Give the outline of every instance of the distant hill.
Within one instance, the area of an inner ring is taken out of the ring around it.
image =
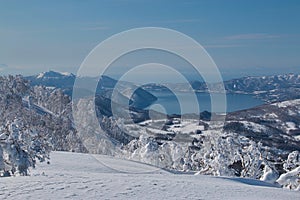
[[[284,75],[265,76],[257,77],[246,77],[238,79],[235,79],[224,82],[225,87],[227,92],[234,93],[240,93],[255,94],[260,98],[267,102],[272,102],[288,100],[300,98],[300,75],[296,74],[286,74]]]
[[[71,97],[72,97],[73,86],[75,81],[75,79],[87,87],[91,85],[98,85],[96,92],[96,94],[110,99],[114,88],[118,81],[107,76],[101,76],[100,80],[94,77],[77,77],[73,74],[69,73],[65,73],[53,71],[47,71],[49,72],[44,72],[37,75],[24,77],[30,81],[31,86],[37,86],[41,85],[47,87],[52,87],[62,89],[63,92]],[[139,87],[133,94],[132,96],[127,96],[122,94],[118,94],[120,99],[124,99],[119,102],[129,103],[129,105],[140,109],[144,108],[148,106],[152,103],[158,99],[155,96],[145,90]],[[94,95],[93,91],[79,88],[82,97],[90,96]],[[133,84],[126,82],[121,82],[120,84],[122,88],[132,88]]]
[[[262,142],[263,144],[272,148],[276,148],[282,150],[292,151],[296,150],[300,151],[300,99],[295,99],[297,100],[292,100],[269,104],[245,110],[235,112],[227,114],[226,119],[227,123],[224,127],[225,131],[232,131],[253,139],[258,142]]]
[[[245,77],[224,81],[224,86],[227,93],[252,94],[256,96],[264,101],[268,103],[272,102],[290,100],[300,98],[300,75],[296,74],[283,74],[285,75],[262,76],[253,76]],[[179,91],[186,92],[187,88],[187,83],[168,83],[163,86],[156,84],[148,84],[143,86],[143,89],[150,91],[162,91],[166,90],[166,85],[168,88],[172,88],[172,91]],[[189,83],[193,90],[199,92],[208,92],[207,86],[205,82],[201,81],[192,81]],[[217,86],[213,88],[218,88]]]

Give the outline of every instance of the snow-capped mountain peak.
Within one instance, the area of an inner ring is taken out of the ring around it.
[[[51,71],[51,70],[47,72],[43,72],[36,76],[38,77],[35,78],[40,79],[55,78],[70,77],[74,77],[75,75],[71,73],[67,72],[63,72]]]

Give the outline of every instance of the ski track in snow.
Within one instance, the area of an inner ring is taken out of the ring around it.
[[[16,177],[0,178],[0,199],[105,199],[273,199],[300,199],[300,193],[276,187],[260,181],[249,179],[221,177],[215,177],[198,175],[182,174],[175,174],[140,163],[117,159],[113,159],[107,156],[75,153],[59,152],[53,152],[51,155],[51,164],[38,164],[37,168],[31,171],[32,176],[22,177]]]

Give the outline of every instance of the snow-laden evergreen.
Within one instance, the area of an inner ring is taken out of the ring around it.
[[[0,77],[0,108],[1,112],[0,127],[0,176],[9,176],[17,174],[24,175],[28,174],[29,167],[35,167],[36,162],[37,160],[42,161],[49,159],[50,145],[48,138],[45,133],[40,130],[40,121],[35,121],[40,119],[33,116],[30,110],[24,108],[22,100],[22,96],[27,95],[30,88],[28,83],[23,80],[21,76],[9,76],[7,77]]]
[[[298,151],[292,151],[288,156],[288,157],[283,166],[286,173],[281,174],[281,175],[277,181],[279,184],[286,188],[300,191],[300,155]]]
[[[16,119],[14,121],[10,122],[0,128],[0,146],[2,158],[2,164],[0,169],[1,173],[1,176],[8,176],[17,174],[24,175],[28,174],[29,167],[35,167],[37,160],[42,162],[49,159],[50,145],[48,141],[46,136],[41,132],[37,132],[36,130],[26,126],[20,120]]]
[[[71,102],[69,97],[65,95],[59,90],[42,87],[31,88],[28,81],[24,80],[22,76],[9,76],[7,77],[0,77],[0,166],[0,172],[2,176],[6,176],[15,174],[26,175],[28,174],[29,167],[34,167],[37,160],[42,161],[49,159],[49,154],[50,150],[61,150],[82,152],[86,152],[85,148],[82,144],[77,135],[77,131],[72,127],[71,110]]]

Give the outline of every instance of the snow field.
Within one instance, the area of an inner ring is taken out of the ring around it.
[[[175,174],[140,163],[122,160],[100,155],[84,154],[60,152],[53,152],[51,155],[51,165],[44,163],[38,164],[37,168],[31,171],[32,176],[0,178],[0,199],[273,199],[300,199],[300,193],[279,188],[261,181],[249,179],[219,177],[185,174]]]

